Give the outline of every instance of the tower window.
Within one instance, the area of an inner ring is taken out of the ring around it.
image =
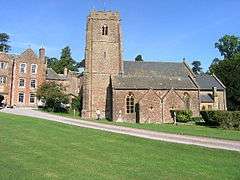
[[[133,113],[134,113],[134,97],[132,93],[128,93],[130,94],[126,97],[126,111],[128,114]]]
[[[106,25],[105,24],[102,28],[102,35],[108,35],[108,26]]]

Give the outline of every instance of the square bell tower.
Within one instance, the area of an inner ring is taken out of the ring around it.
[[[111,81],[111,77],[118,75],[122,72],[122,56],[121,39],[120,20],[120,16],[118,12],[107,11],[92,11],[88,17],[87,21],[86,38],[85,61],[84,81],[83,86],[83,104],[82,117],[87,118],[95,118],[97,109],[101,111],[101,117],[106,118],[111,118],[112,114],[112,106]]]

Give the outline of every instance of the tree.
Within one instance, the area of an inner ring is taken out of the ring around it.
[[[78,71],[77,65],[75,61],[71,56],[71,50],[69,46],[66,46],[66,47],[62,49],[61,55],[60,59],[58,63],[58,69],[55,71],[58,73],[62,73],[64,72],[64,68],[68,68],[66,69],[73,71]]]
[[[142,55],[137,55],[135,59],[136,62],[143,62],[143,60]]]
[[[51,57],[53,58],[46,57],[47,65],[48,68],[52,68],[55,72],[58,72],[59,68],[59,60],[57,58]]]
[[[226,35],[224,36],[218,40],[219,41],[215,43],[215,47],[218,48],[218,49],[222,56],[224,56],[224,59],[230,59],[235,54],[240,52],[240,41],[239,37],[237,37],[233,35]]]
[[[219,48],[220,53],[225,56],[223,60],[220,60],[216,58],[215,58],[213,62],[209,68],[209,72],[215,74],[223,83],[226,86],[228,107],[229,110],[240,110],[240,57],[240,52],[238,48],[236,47],[239,46],[236,42],[240,43],[239,42],[239,38],[236,39],[235,36],[225,36],[219,40],[216,47]],[[219,42],[221,42],[221,46],[219,46]]]
[[[192,64],[193,68],[192,66],[192,69],[195,74],[199,74],[203,72],[202,71],[201,62],[199,61],[193,61]]]
[[[54,82],[48,82],[43,84],[38,88],[37,93],[37,98],[45,103],[45,107],[44,108],[50,111],[59,112],[65,110],[67,110],[62,106],[65,104],[69,103],[69,99],[68,95],[65,94],[62,85],[60,85]]]
[[[0,33],[0,52],[9,52],[11,48],[12,47],[8,45],[9,41],[10,38],[8,34],[4,33]]]
[[[85,59],[84,59],[76,65],[78,66],[76,67],[80,68],[84,68],[85,66]]]
[[[80,113],[81,105],[81,96],[78,96],[72,99],[71,108],[79,111]]]

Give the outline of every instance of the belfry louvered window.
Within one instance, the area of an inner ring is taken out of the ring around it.
[[[106,25],[105,24],[102,28],[102,35],[108,35],[108,26]]]
[[[126,97],[126,111],[128,114],[133,113],[134,113],[134,95],[132,93],[128,93],[130,94]]]

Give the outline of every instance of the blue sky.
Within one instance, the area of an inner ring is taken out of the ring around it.
[[[121,13],[122,23],[124,58],[127,60],[134,59],[137,54],[142,54],[145,60],[158,61],[180,61],[185,57],[190,64],[193,60],[200,60],[205,71],[214,58],[220,56],[219,52],[214,47],[214,43],[225,34],[233,34],[239,36],[240,22],[240,13],[239,9],[240,5],[240,0],[141,0],[105,0],[107,10],[116,10]],[[0,28],[0,32],[5,32],[11,35],[11,44],[13,53],[19,53],[30,46],[36,51],[43,45],[46,49],[48,57],[59,57],[61,49],[67,45],[71,46],[73,57],[78,61],[84,58],[86,18],[92,9],[100,10],[104,9],[103,0],[43,0],[39,1],[33,0],[0,0],[0,15],[1,19]]]

